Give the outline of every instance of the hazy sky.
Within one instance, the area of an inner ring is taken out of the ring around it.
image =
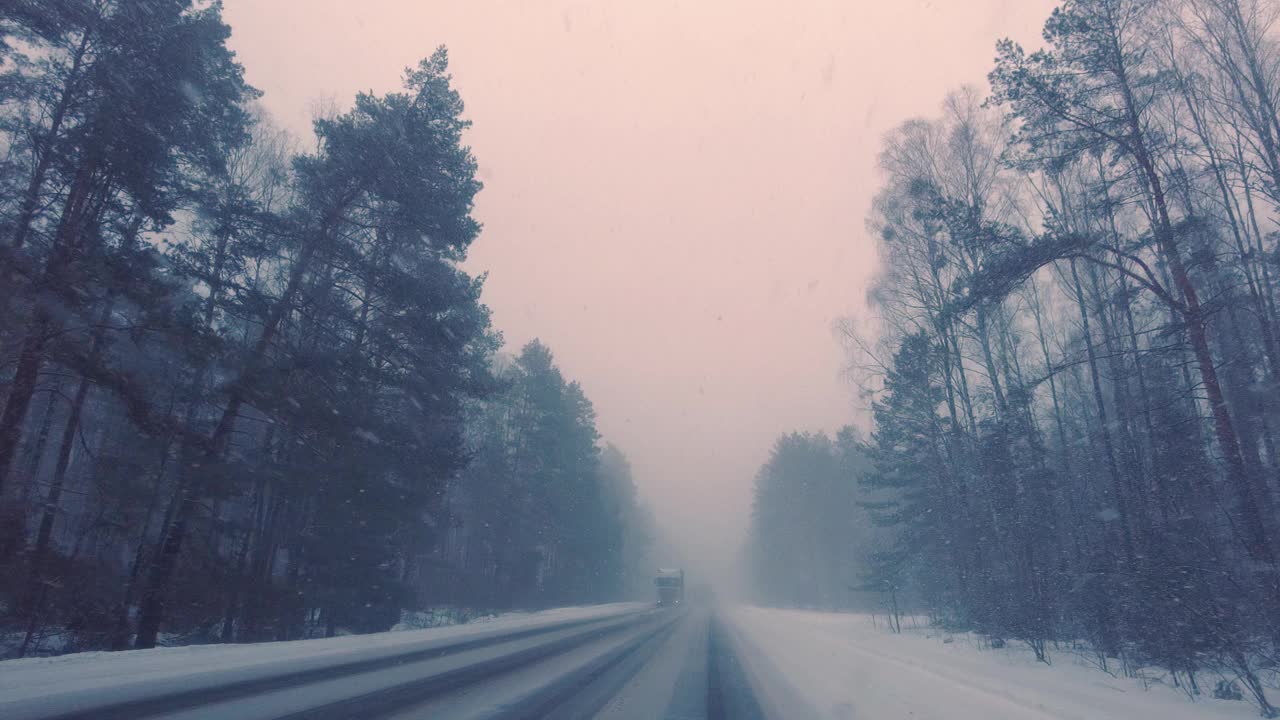
[[[822,1],[818,0],[224,0],[233,46],[276,121],[306,138],[314,103],[331,98],[344,108],[357,90],[395,90],[403,69],[444,43],[473,128],[469,136],[485,186],[475,211],[485,228],[467,264],[490,275],[483,295],[512,351],[535,336],[550,345],[566,375],[580,381],[598,410],[600,430],[630,456],[642,493],[670,535],[695,559],[726,559],[736,552],[748,517],[753,476],[778,434],[796,429],[827,430],[866,420],[841,372],[845,359],[831,327],[840,316],[866,314],[863,297],[878,260],[863,221],[878,184],[875,160],[881,135],[908,117],[935,114],[945,92],[966,82],[984,84],[997,37],[1010,36],[1032,45],[1053,4],[1047,0]]]

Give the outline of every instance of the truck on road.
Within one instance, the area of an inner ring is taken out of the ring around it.
[[[664,607],[680,605],[684,603],[684,571],[680,569],[660,569],[655,579],[655,585],[657,589],[659,607]]]

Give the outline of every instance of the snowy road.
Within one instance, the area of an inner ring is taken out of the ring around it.
[[[1247,703],[1199,698],[1195,703],[1174,687],[1110,675],[1065,652],[1052,658],[1053,666],[1035,662],[1029,650],[1012,645],[1004,650],[979,649],[970,635],[951,636],[923,627],[906,629],[902,635],[888,633],[882,619],[877,628],[869,615],[748,608],[736,608],[728,614],[759,674],[775,683],[761,694],[767,706],[774,700],[791,708],[792,716],[828,720],[885,720],[903,718],[915,720],[1239,720],[1258,717],[1257,708]]]
[[[763,717],[725,631],[708,609],[664,610],[632,605],[562,611],[457,628],[252,646],[188,648],[17,661],[0,665],[0,716],[10,720],[165,718],[169,720],[234,720],[374,718],[744,718]]]
[[[923,627],[892,635],[866,615],[744,608],[663,610],[638,603],[547,611],[461,626],[320,640],[76,655],[0,663],[0,718],[15,720],[162,718],[169,720],[336,720],[357,717],[362,720],[566,718],[698,720],[708,719],[931,720],[1224,720],[1256,717],[1256,710],[1245,702],[1191,700],[1174,688],[1107,674],[1063,652],[1051,667],[1033,661],[1024,649],[980,650],[970,636],[949,636]]]

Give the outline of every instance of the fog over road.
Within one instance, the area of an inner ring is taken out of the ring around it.
[[[580,381],[596,408],[602,435],[625,451],[665,533],[685,556],[664,559],[709,574],[733,565],[749,517],[752,478],[778,434],[800,429],[825,430],[867,421],[842,373],[847,360],[832,328],[836,319],[865,313],[863,300],[879,261],[864,224],[878,180],[876,158],[881,137],[906,117],[934,115],[945,92],[963,83],[983,84],[996,36],[1034,39],[1053,2],[1016,0],[853,3],[824,1],[578,2],[574,0],[349,3],[345,0],[226,0],[225,14],[234,31],[230,42],[275,121],[306,139],[316,102],[344,105],[355,92],[396,88],[400,71],[442,43],[449,47],[452,73],[474,126],[467,132],[486,188],[477,196],[476,215],[486,228],[470,252],[469,266],[488,275],[483,296],[512,352],[534,336],[549,344],[567,375]]]

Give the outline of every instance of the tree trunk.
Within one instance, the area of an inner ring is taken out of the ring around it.
[[[37,283],[34,316],[27,330],[20,349],[12,386],[3,411],[0,415],[0,493],[2,493],[21,440],[22,429],[36,388],[45,346],[54,329],[53,315],[40,295],[42,290],[57,284],[60,275],[71,261],[73,254],[72,243],[83,232],[87,214],[91,181],[94,170],[93,163],[87,161],[80,168],[68,194],[63,213],[42,278]]]
[[[228,402],[210,438],[199,467],[208,467],[221,460],[226,449],[249,384],[254,381],[283,319],[290,310],[320,243],[314,240],[306,244],[291,270],[286,287],[266,318],[260,335],[245,362],[244,368],[230,388]],[[177,512],[165,535],[160,549],[152,563],[144,592],[135,647],[142,648],[154,647],[165,612],[165,599],[186,534],[195,512],[201,483],[190,477],[194,467],[180,467],[179,497]],[[333,227],[326,224],[325,235]]]
[[[1111,434],[1110,425],[1103,395],[1096,353],[1090,328],[1090,323],[1084,294],[1074,259],[1069,263],[1082,326],[1082,334],[1084,339],[1096,410],[1099,416],[1100,434],[1103,441],[1108,470],[1112,481],[1112,492],[1115,497],[1120,524],[1125,558],[1132,567],[1135,557],[1134,543],[1132,537],[1126,491],[1119,469]]]
[[[1148,148],[1136,101],[1128,77],[1123,56],[1117,56],[1116,76],[1123,100],[1129,152],[1137,166],[1138,176],[1151,200],[1154,211],[1153,234],[1182,300],[1181,311],[1212,413],[1215,436],[1227,468],[1227,478],[1236,496],[1244,527],[1244,544],[1253,560],[1274,565],[1275,560],[1265,519],[1273,516],[1270,498],[1266,492],[1258,493],[1260,478],[1252,477],[1245,466],[1236,429],[1224,398],[1210,348],[1204,314],[1197,291],[1182,260],[1175,235],[1162,182]]]

